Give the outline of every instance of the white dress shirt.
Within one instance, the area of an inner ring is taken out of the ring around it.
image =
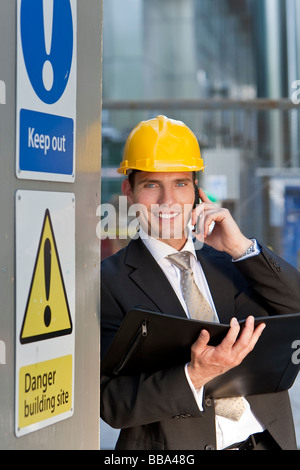
[[[222,449],[234,443],[244,441],[250,435],[265,430],[259,422],[254,416],[246,399],[244,399],[245,405],[245,409],[243,414],[239,421],[235,421],[216,415],[216,427],[217,449]],[[166,258],[169,255],[177,252],[174,248],[167,244],[149,236],[140,228],[140,237],[168,279],[179,299],[188,317],[189,316],[185,302],[182,295],[180,284],[180,270]],[[193,271],[196,284],[210,305],[217,315],[215,307],[206,278],[201,265],[196,256],[192,238],[190,235],[182,251],[188,251],[194,256],[191,256],[191,268]],[[199,389],[195,389],[190,379],[186,364],[185,371],[187,379],[200,410],[203,411],[203,387]],[[255,251],[247,256],[256,256],[260,251],[255,240]]]

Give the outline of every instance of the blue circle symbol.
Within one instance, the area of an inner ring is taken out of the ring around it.
[[[69,79],[72,62],[73,48],[73,25],[72,12],[70,0],[52,0],[53,10],[52,21],[50,25],[50,34],[46,34],[44,9],[45,7],[45,1],[41,0],[22,0],[21,5],[20,23],[23,54],[28,76],[32,86],[39,98],[46,104],[52,104],[57,102],[64,92]],[[46,36],[50,37],[50,47],[46,47]]]

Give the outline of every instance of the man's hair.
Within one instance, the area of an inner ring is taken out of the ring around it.
[[[136,173],[140,171],[141,170],[132,170],[128,175],[128,180],[130,184],[132,190],[133,188],[134,190],[135,177]]]

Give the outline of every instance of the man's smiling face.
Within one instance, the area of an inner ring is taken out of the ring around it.
[[[181,249],[186,240],[186,229],[194,202],[195,195],[194,188],[194,180],[192,172],[147,172],[139,171],[134,176],[134,184],[132,187],[128,180],[124,180],[122,186],[123,194],[128,197],[130,204],[139,204],[141,209],[139,220],[145,232],[152,236],[161,240],[177,249]]]

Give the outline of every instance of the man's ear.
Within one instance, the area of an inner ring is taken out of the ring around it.
[[[132,190],[131,186],[128,179],[124,179],[122,183],[121,188],[123,195],[127,197],[130,204],[132,204],[133,203]]]

